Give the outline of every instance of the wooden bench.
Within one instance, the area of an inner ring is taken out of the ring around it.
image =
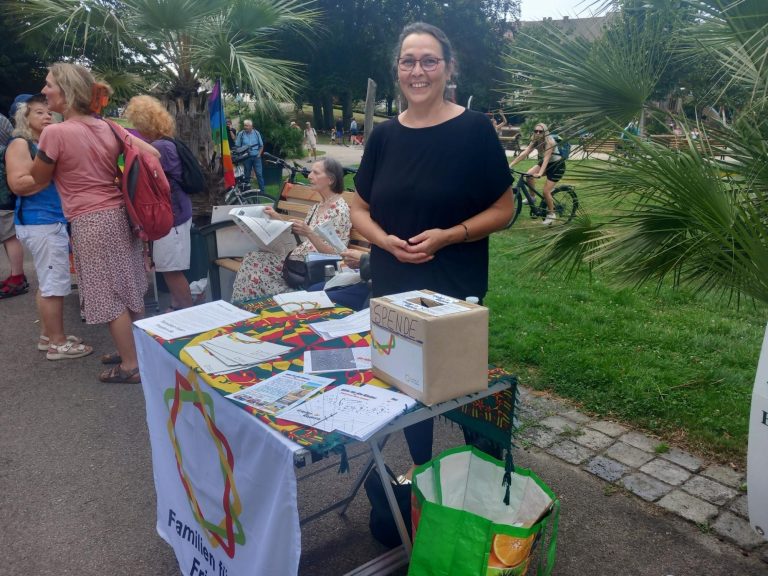
[[[586,140],[580,141],[578,145],[574,146],[574,151],[582,151],[584,158],[588,158],[592,154],[598,153],[612,155],[619,149],[623,143],[620,139],[602,139],[600,140]]]
[[[220,268],[236,274],[242,263],[242,257],[219,257],[215,231],[236,226],[234,222],[229,219],[202,227],[201,232],[207,239],[208,243],[209,267],[209,276],[213,300],[221,299],[221,281]],[[310,212],[321,200],[320,195],[308,186],[297,184],[283,188],[283,194],[274,204],[275,209],[292,221],[305,221]],[[348,247],[354,249],[369,252],[371,247],[370,242],[353,227],[350,232]],[[355,192],[345,191],[341,194],[347,204],[351,204]]]

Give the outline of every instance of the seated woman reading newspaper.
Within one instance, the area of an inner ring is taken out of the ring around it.
[[[321,196],[322,201],[311,210],[305,222],[293,222],[292,232],[304,239],[287,257],[292,260],[303,262],[308,253],[315,252],[330,254],[337,254],[336,250],[321,238],[314,229],[326,222],[330,222],[337,236],[346,245],[349,240],[351,225],[349,208],[341,194],[343,190],[343,169],[339,162],[331,158],[326,158],[313,164],[309,178],[311,186]],[[283,277],[284,258],[280,255],[270,252],[255,251],[246,253],[234,283],[232,301],[237,302],[252,298],[293,291]],[[270,218],[285,219],[280,214],[268,207],[265,212]]]

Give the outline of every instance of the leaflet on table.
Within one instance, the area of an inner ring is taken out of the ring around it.
[[[257,205],[233,208],[229,213],[234,221],[242,231],[255,241],[260,251],[270,252],[285,256],[296,247],[296,239],[292,231],[292,223],[277,219],[270,218],[265,212],[266,206]]]
[[[289,351],[290,347],[262,341],[242,333],[234,332],[206,341],[197,346],[187,346],[185,350],[204,372],[214,375],[222,374],[245,369],[279,357]]]
[[[259,410],[282,417],[283,412],[303,402],[326,386],[334,381],[333,379],[290,371],[284,371],[242,390],[226,396],[231,399]]]
[[[348,335],[368,332],[370,329],[370,309],[367,308],[360,311],[339,319],[318,322],[308,325],[312,330],[325,340],[343,337]]]
[[[220,300],[160,315],[139,320],[133,323],[139,328],[168,340],[200,333],[255,317],[255,315],[224,301]]]
[[[316,291],[312,292],[302,291],[296,291],[287,293],[279,294],[273,296],[273,300],[286,312],[291,312],[304,311],[316,309],[331,308],[335,305],[328,297],[324,291]]]
[[[306,373],[320,373],[340,371],[356,371],[367,370],[371,368],[371,357],[370,346],[361,347],[315,350],[309,350],[304,352],[304,366],[303,371]]]
[[[330,219],[312,228],[314,229],[312,230],[317,234],[339,254],[347,249],[347,247],[337,234],[334,228],[333,223]]]
[[[401,393],[371,385],[355,386],[341,385],[279,414],[281,418],[329,432],[334,430],[351,437],[361,440],[366,440],[389,422],[415,405],[416,401],[412,398]]]

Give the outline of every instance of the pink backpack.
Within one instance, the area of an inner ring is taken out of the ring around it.
[[[121,188],[127,212],[133,233],[144,241],[158,240],[168,234],[172,227],[174,218],[171,203],[170,186],[158,158],[141,150],[133,144],[133,136],[120,125],[106,120],[121,145],[124,158],[124,168],[120,177]]]

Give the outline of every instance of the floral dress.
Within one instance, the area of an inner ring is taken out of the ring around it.
[[[234,282],[232,301],[237,302],[256,297],[267,296],[295,290],[288,286],[282,276],[283,258],[276,254],[268,252],[253,251],[246,254]],[[307,224],[314,227],[328,221],[332,221],[336,233],[344,244],[348,244],[351,227],[350,209],[344,199],[339,196],[323,210],[321,204],[308,215]],[[293,260],[304,261],[308,253],[318,251],[308,239],[306,239],[288,255]]]

